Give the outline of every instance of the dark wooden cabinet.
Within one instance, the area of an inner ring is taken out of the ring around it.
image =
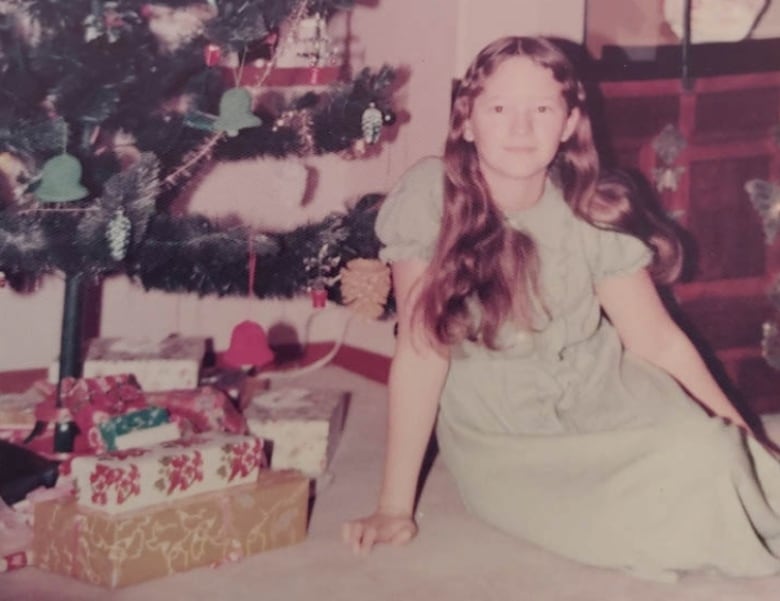
[[[604,143],[617,164],[638,169],[652,185],[663,208],[675,218],[690,236],[690,269],[685,279],[672,288],[673,305],[685,327],[740,397],[758,412],[780,411],[780,373],[767,365],[761,354],[762,325],[775,311],[766,295],[770,284],[780,272],[780,244],[767,245],[760,215],[754,210],[744,186],[748,180],[756,178],[780,182],[780,149],[777,142],[780,129],[780,69],[707,75],[693,79],[687,87],[676,77],[601,82]],[[656,146],[662,133],[685,144],[671,163]]]

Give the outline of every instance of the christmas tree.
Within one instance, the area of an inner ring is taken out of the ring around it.
[[[760,217],[762,222],[767,250],[775,243],[780,227],[780,184],[772,181],[760,179],[751,179],[745,183],[745,189],[752,205]],[[769,288],[768,295],[774,314],[763,323],[761,344],[763,357],[771,367],[780,371],[780,276],[776,275]],[[780,127],[774,131],[775,142],[780,149]]]
[[[0,4],[0,273],[13,289],[26,290],[47,273],[63,273],[66,284],[59,377],[77,375],[83,283],[121,273],[149,288],[205,294],[290,298],[318,285],[336,302],[343,299],[338,275],[350,260],[376,257],[378,246],[371,228],[379,196],[367,195],[353,208],[288,232],[261,232],[239,222],[219,223],[197,214],[174,215],[169,207],[210,162],[265,157],[302,157],[334,152],[357,157],[379,144],[382,127],[396,121],[391,102],[394,70],[386,66],[349,73],[348,60],[329,36],[327,24],[336,13],[351,10],[354,0],[170,0],[152,3],[133,0],[6,0]],[[297,94],[265,95],[270,88],[302,84]],[[275,202],[258,194],[258,202]]]

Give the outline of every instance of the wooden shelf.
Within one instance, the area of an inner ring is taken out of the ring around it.
[[[780,52],[776,53],[774,69],[752,67],[745,72],[733,69],[695,78],[690,89],[684,89],[678,76],[641,80],[607,81],[601,84],[604,124],[595,124],[617,165],[639,170],[652,185],[655,169],[665,166],[654,150],[654,141],[665,127],[672,125],[686,142],[672,166],[681,172],[676,188],[658,192],[658,200],[664,210],[679,216],[679,223],[686,231],[693,264],[687,281],[671,288],[672,311],[706,356],[718,363],[747,404],[762,411],[780,411],[780,373],[769,366],[761,355],[762,324],[775,313],[766,293],[780,266],[780,249],[765,243],[762,223],[745,190],[747,180],[780,178],[780,155],[774,136],[780,124]],[[729,45],[695,50],[700,59],[709,51],[712,57],[724,52],[741,53],[744,46]],[[772,43],[780,49],[780,39]]]

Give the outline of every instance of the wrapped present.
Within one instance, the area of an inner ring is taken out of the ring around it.
[[[195,388],[198,384],[200,370],[206,351],[206,339],[202,337],[185,337],[173,335],[161,340],[136,340],[121,338],[95,338],[89,342],[82,373],[86,377],[92,377],[126,373],[132,373],[145,392],[152,391]]]
[[[64,412],[68,414],[66,421],[72,420],[79,430],[74,440],[74,453],[91,453],[103,451],[106,447],[98,425],[116,416],[147,407],[147,403],[143,393],[134,377],[128,373],[108,376],[85,378],[64,378],[60,385],[61,409],[56,407],[56,388],[52,386],[45,400],[37,405],[35,411],[37,420],[51,425],[61,419],[60,414]]]
[[[39,386],[35,385],[24,392],[0,394],[0,427],[8,429],[21,428],[25,428],[32,429],[35,424],[35,407],[46,398],[46,391]]]
[[[117,516],[110,516],[81,507],[73,500],[52,500],[35,505],[33,549],[38,567],[109,588],[121,587],[203,566],[218,564],[301,541],[305,538],[309,491],[308,481],[296,472],[266,471],[262,472],[257,482],[239,487],[180,500]]]
[[[36,425],[36,407],[46,399],[54,389],[45,379],[34,382],[25,392],[0,393],[0,440],[22,445]],[[51,451],[53,447],[53,428],[52,426],[47,446],[43,447]],[[40,451],[36,444],[35,451]]]
[[[27,549],[4,555],[0,555],[0,573],[7,572],[33,565],[33,561],[34,555],[32,551]]]
[[[115,514],[151,506],[161,502],[192,496],[255,481],[265,462],[261,440],[255,436],[207,432],[189,438],[166,442],[149,447],[142,447],[94,455],[73,457],[65,469],[74,480],[76,498],[79,505],[111,514]]]
[[[187,420],[196,432],[217,431],[242,434],[247,432],[245,417],[236,408],[225,392],[213,386],[202,386],[191,390],[177,390],[146,393],[146,400],[150,404],[166,408],[173,417],[177,416]]]
[[[320,476],[327,468],[340,438],[346,411],[347,393],[336,391],[314,391],[303,389],[278,389],[255,395],[250,404],[244,412],[250,432],[270,442],[270,466],[275,469],[297,469],[312,477]]]
[[[169,412],[164,408],[151,405],[143,408],[110,418],[98,424],[98,429],[101,435],[105,448],[110,451],[120,448],[117,444],[117,439],[136,431],[149,429],[169,422]],[[129,448],[123,444],[121,448]]]

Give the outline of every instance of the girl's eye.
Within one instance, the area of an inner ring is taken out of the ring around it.
[[[539,105],[537,108],[537,112],[542,114],[550,112],[552,110],[550,106],[548,105]]]
[[[492,111],[495,113],[499,113],[497,114],[503,113],[504,109],[504,106],[502,105],[495,105],[492,107]]]

